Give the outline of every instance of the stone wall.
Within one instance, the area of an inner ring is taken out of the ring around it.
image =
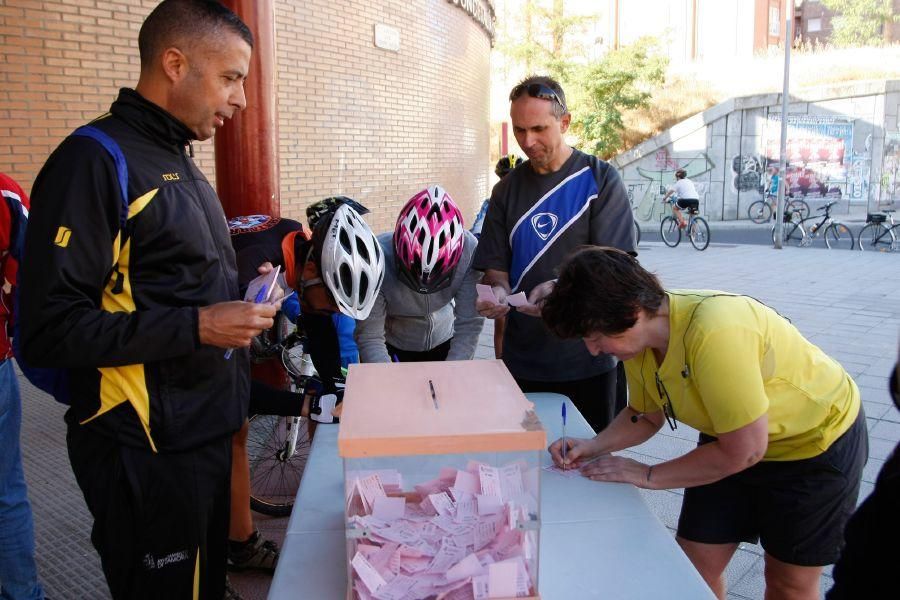
[[[627,187],[638,219],[656,221],[663,212],[661,197],[674,181],[674,170],[684,168],[699,190],[702,213],[711,220],[746,219],[749,205],[762,198],[770,187],[770,167],[779,163],[781,94],[766,94],[731,99],[686,120],[662,134],[614,158],[611,162],[618,168]],[[817,88],[792,94],[788,119],[788,172],[786,194],[806,200],[813,208],[837,199],[836,213],[846,212],[851,204],[865,204],[871,212],[900,205],[900,132],[898,128],[898,106],[900,102],[900,81],[872,81]]]

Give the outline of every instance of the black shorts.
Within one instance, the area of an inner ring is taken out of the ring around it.
[[[679,208],[686,209],[699,209],[699,199],[679,199],[675,202]]]
[[[699,543],[720,544],[759,541],[766,552],[782,562],[802,566],[822,566],[834,563],[839,558],[845,524],[855,509],[863,467],[868,457],[868,440],[865,417],[861,406],[860,413],[853,425],[822,454],[808,459],[784,462],[774,461],[761,462],[743,471],[711,484],[686,489],[677,531],[679,537]],[[715,439],[702,434],[698,445]]]
[[[199,599],[220,600],[224,593],[230,497],[231,435],[221,437],[189,452],[156,454],[149,450],[124,446],[81,425],[69,423],[67,441],[71,465],[94,521],[91,540],[99,555],[112,598],[116,600],[152,600],[164,598],[181,599],[192,598],[195,579],[199,584]]]

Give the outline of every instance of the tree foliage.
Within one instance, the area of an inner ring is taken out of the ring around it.
[[[837,46],[853,46],[880,45],[885,41],[884,28],[900,20],[898,16],[893,13],[893,4],[891,0],[822,0],[823,5],[838,14],[832,18],[833,33],[830,40]]]
[[[607,158],[621,149],[624,128],[623,111],[649,107],[653,87],[664,82],[668,59],[658,51],[658,43],[655,38],[644,37],[632,44],[610,52],[601,59],[588,64],[579,70],[575,88],[576,92],[573,107],[572,132],[579,137],[581,150]]]
[[[523,66],[526,72],[547,74],[562,82],[568,81],[572,75],[572,69],[587,52],[582,34],[597,17],[590,15],[566,14],[564,0],[524,0],[513,23],[504,28],[497,49],[514,62]]]
[[[645,37],[628,46],[609,51],[599,59],[590,59],[592,41],[584,34],[596,16],[566,14],[564,0],[524,0],[518,13],[502,33],[497,48],[511,62],[524,68],[525,73],[550,75],[564,86],[568,104],[573,116],[570,132],[578,138],[577,146],[584,151],[606,157],[611,156],[622,148],[623,111],[647,107],[653,87],[663,82],[667,65],[655,38]]]

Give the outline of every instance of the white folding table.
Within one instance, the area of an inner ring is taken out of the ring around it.
[[[539,590],[542,600],[635,599],[713,599],[714,595],[685,556],[671,534],[647,506],[637,489],[629,484],[603,483],[541,471],[541,513]],[[338,426],[319,425],[316,431],[268,597],[272,600],[343,600],[347,592],[343,468],[337,449]],[[535,393],[526,395],[532,401],[551,441],[561,436],[561,401],[567,401],[567,436],[589,437],[592,431],[571,402],[556,394]],[[552,464],[547,452],[542,459],[542,465]]]

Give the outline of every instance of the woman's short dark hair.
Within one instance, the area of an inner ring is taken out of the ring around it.
[[[633,256],[616,248],[589,246],[577,249],[563,264],[554,290],[547,298],[542,309],[542,317],[548,328],[561,338],[573,338],[586,337],[594,333],[616,335],[634,326],[641,308],[651,315],[657,314],[665,294],[657,277],[644,269]]]

